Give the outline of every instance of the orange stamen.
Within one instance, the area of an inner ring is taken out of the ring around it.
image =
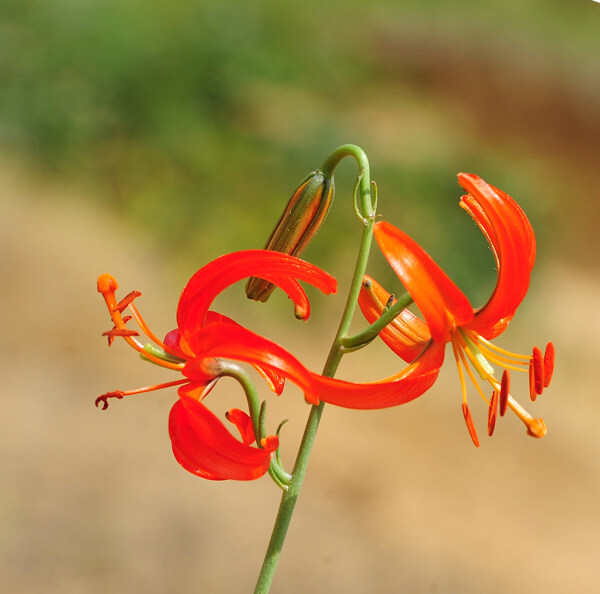
[[[166,350],[164,343],[159,339],[156,336],[149,328],[143,319],[141,315],[134,304],[129,304],[130,311],[132,312],[133,316],[140,327],[147,337],[158,345],[165,350]]]
[[[496,422],[498,410],[498,391],[494,390],[491,397],[490,404],[488,412],[488,434],[491,438],[494,432]]]
[[[510,383],[510,377],[509,372],[505,370],[502,376],[500,394],[499,402],[500,416],[504,416],[506,412],[508,400]]]
[[[527,355],[522,355],[509,351],[498,346],[484,338],[480,335],[476,335],[476,342],[484,345],[495,352],[503,354],[515,359],[522,359],[526,363],[531,357]]]
[[[462,409],[469,433],[475,446],[478,447],[480,446],[476,431],[470,411],[468,406],[465,401],[462,404]]]
[[[543,363],[544,371],[544,389],[550,385],[553,373],[554,367],[555,353],[555,349],[553,343],[549,342],[546,347],[544,357]]]
[[[108,407],[108,399],[112,398],[121,399],[126,396],[139,394],[160,389],[167,388],[188,383],[191,381],[187,379],[183,379],[165,383],[136,389],[128,391],[119,391],[121,390],[106,393],[96,398],[95,402],[96,408],[102,401],[102,410],[106,410]]]
[[[118,304],[116,301],[115,292],[118,287],[116,280],[110,274],[101,274],[97,282],[98,291],[102,293],[114,324],[114,329],[102,334],[108,336],[109,347],[115,336],[121,336],[133,348],[149,360],[163,367],[178,371],[182,370],[184,363],[173,363],[157,357],[144,349],[144,345],[134,338],[140,334],[126,327],[126,322],[130,320],[132,316],[121,317],[122,310],[129,306],[136,321],[144,333],[164,350],[165,346],[150,330],[136,308],[132,303],[134,299],[142,294],[138,291],[132,291],[122,300]]]

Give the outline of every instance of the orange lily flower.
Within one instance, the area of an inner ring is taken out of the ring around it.
[[[336,291],[336,280],[315,266],[292,256],[264,250],[247,250],[220,257],[200,269],[190,280],[181,295],[177,310],[177,328],[166,335],[163,342],[150,330],[133,302],[142,294],[135,290],[118,302],[116,296],[117,282],[111,275],[103,274],[98,279],[98,291],[104,296],[114,327],[105,334],[110,345],[116,337],[121,337],[146,359],[180,374],[177,380],[132,390],[110,392],[96,398],[96,406],[108,407],[108,400],[178,386],[179,398],[172,407],[169,419],[169,431],[175,457],[186,470],[204,478],[215,480],[251,480],[262,476],[269,468],[272,457],[278,446],[278,438],[274,435],[260,438],[259,447],[251,447],[256,440],[250,416],[238,409],[229,410],[226,418],[236,426],[243,440],[236,439],[204,404],[204,400],[223,371],[222,358],[251,363],[267,381],[273,391],[280,395],[286,377],[303,389],[307,401],[317,403],[316,388],[310,374],[298,360],[278,345],[251,332],[230,319],[209,309],[216,296],[231,284],[250,276],[260,277],[282,288],[294,302],[297,317],[307,319],[310,313],[308,299],[297,279],[307,282],[328,294]],[[132,318],[153,344],[144,344],[137,338],[141,333],[126,326]],[[131,316],[122,315],[129,309]]]
[[[424,321],[406,309],[379,334],[385,343],[413,367],[416,363],[435,372],[443,362],[443,345],[451,342],[462,387],[462,408],[469,432],[476,447],[479,442],[467,401],[465,371],[489,406],[488,421],[488,435],[493,433],[498,410],[503,416],[508,406],[524,423],[530,436],[541,438],[548,432],[544,420],[532,417],[509,393],[509,370],[529,371],[530,396],[533,401],[550,383],[554,364],[554,347],[550,342],[543,357],[538,347],[534,348],[532,355],[515,354],[493,345],[490,341],[503,332],[526,294],[535,257],[536,244],[533,230],[525,214],[512,198],[475,175],[460,173],[458,177],[460,185],[469,193],[461,198],[460,205],[471,215],[486,237],[495,257],[498,273],[496,287],[487,303],[479,309],[474,309],[467,298],[423,249],[405,233],[385,221],[375,224],[375,237],[383,253],[423,315]],[[371,324],[378,318],[392,297],[372,279],[366,277],[359,302],[364,315]],[[489,401],[479,385],[473,370],[493,388]],[[494,365],[504,369],[501,378],[495,376]]]

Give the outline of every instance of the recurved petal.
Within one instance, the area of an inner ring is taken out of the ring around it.
[[[198,400],[187,395],[183,389],[180,392],[180,398],[171,409],[169,420],[169,432],[172,443],[173,452],[177,460],[186,470],[203,478],[214,480],[251,480],[259,478],[268,471],[272,455],[278,445],[278,439],[273,435],[265,441],[265,448],[258,448],[243,444],[231,435],[220,420]]]
[[[435,342],[447,342],[453,331],[471,321],[473,317],[473,309],[467,298],[426,252],[423,248],[405,233],[387,222],[383,221],[375,224],[374,231],[376,239],[382,252],[423,314]]]
[[[194,274],[183,291],[178,304],[177,317],[178,326],[187,339],[187,335],[203,324],[210,305],[216,296],[226,288],[238,281],[251,276],[263,278],[278,285],[293,299],[295,304],[302,309],[308,301],[297,281],[301,280],[311,284],[327,294],[335,292],[338,288],[334,278],[314,265],[289,255],[265,250],[247,250],[232,253],[218,258],[209,263]]]
[[[206,381],[205,361],[215,358],[221,358],[242,361],[259,367],[266,373],[272,374],[276,378],[285,377],[300,387],[303,391],[308,402],[317,404],[316,388],[309,371],[290,353],[278,345],[236,324],[213,322],[200,329],[192,337],[190,346],[194,352],[199,354],[196,358],[189,361],[183,369],[183,374],[192,380],[201,382]]]
[[[379,336],[391,350],[407,362],[411,362],[420,354],[431,339],[431,334],[426,323],[405,308],[398,316],[380,332]],[[359,296],[359,305],[363,314],[369,323],[373,323],[380,317],[389,301],[391,296],[380,284],[369,276],[365,275]]]
[[[534,232],[525,214],[515,201],[505,193],[490,185],[476,175],[460,173],[458,177],[460,185],[470,194],[461,198],[461,205],[474,219],[488,240],[494,254],[498,271],[497,283],[494,292],[486,304],[477,311],[473,320],[467,327],[491,339],[501,333],[514,314],[525,295],[529,286],[530,274],[535,260],[536,246]]]
[[[377,409],[390,407],[406,403],[419,397],[433,385],[437,378],[444,359],[445,344],[432,341],[424,352],[411,364],[399,373],[383,380],[365,383],[354,383],[313,374],[313,378],[318,388],[319,399],[328,403],[352,409]]]
[[[285,377],[271,368],[263,368],[259,365],[253,364],[254,367],[267,383],[270,389],[278,395],[281,395],[285,386]],[[211,310],[207,312],[205,324],[216,323],[225,323],[239,328],[243,328],[242,326],[227,316]]]
[[[240,433],[241,438],[244,445],[252,445],[255,441],[255,437],[251,418],[248,414],[241,410],[236,408],[232,408],[227,411],[226,416],[227,420],[233,423],[237,428]]]

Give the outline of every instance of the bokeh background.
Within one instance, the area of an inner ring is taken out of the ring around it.
[[[494,283],[493,259],[479,232],[458,207],[457,171],[475,172],[520,200],[538,235],[538,260],[529,294],[500,344],[523,353],[552,339],[559,353],[554,384],[530,409],[548,422],[549,435],[539,442],[529,439],[517,419],[507,417],[478,451],[471,445],[460,411],[460,388],[452,364],[429,393],[406,407],[368,413],[327,408],[272,592],[427,593],[599,592],[600,407],[597,383],[600,326],[598,225],[600,144],[600,5],[589,0],[415,1],[277,1],[4,0],[0,9],[0,291],[2,407],[0,418],[0,576],[5,591],[25,593],[232,593],[252,591],[278,505],[279,493],[268,477],[249,484],[204,482],[183,471],[171,456],[166,421],[175,393],[158,393],[115,403],[104,414],[92,406],[96,394],[167,380],[161,370],[144,364],[121,343],[108,350],[101,334],[110,324],[94,280],[102,271],[115,274],[124,292],[141,289],[140,308],[157,333],[173,328],[178,294],[193,271],[221,253],[262,245],[295,185],[340,143],[357,143],[368,153],[380,196],[380,213],[418,239],[476,303],[484,302]],[[290,348],[311,368],[320,369],[335,329],[360,230],[350,204],[355,165],[349,161],[338,168],[336,200],[326,226],[305,255],[338,277],[343,295],[325,298],[314,294],[312,321],[297,323],[285,298],[275,294],[267,305],[247,302],[239,284],[218,300],[217,309]],[[308,409],[292,385],[279,400],[268,395],[270,424],[289,416],[283,435],[283,457],[290,468]],[[380,344],[346,358],[339,377],[368,381],[396,372],[399,364]],[[223,380],[211,399],[216,413],[242,402],[236,386]],[[394,291],[394,278],[374,252],[370,270]],[[473,392],[471,409],[482,434],[487,410]],[[515,394],[526,401],[526,385],[513,380]]]

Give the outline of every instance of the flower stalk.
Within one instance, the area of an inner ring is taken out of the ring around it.
[[[348,334],[351,322],[357,306],[363,278],[366,268],[372,241],[376,207],[372,200],[371,191],[370,169],[367,157],[363,150],[351,144],[341,146],[331,153],[320,169],[324,176],[333,179],[333,173],[338,164],[346,157],[354,158],[359,168],[356,201],[357,213],[363,226],[361,239],[356,263],[342,317],[321,375],[333,378],[345,351],[344,342]],[[324,408],[324,402],[312,405],[307,421],[288,488],[283,494],[269,543],[255,589],[255,594],[264,594],[269,591],[277,566],[298,496],[302,486]]]

